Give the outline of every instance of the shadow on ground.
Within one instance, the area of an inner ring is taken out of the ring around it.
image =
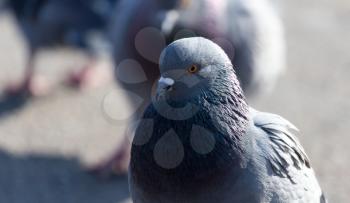
[[[122,202],[128,199],[129,195],[126,177],[121,177],[110,180],[102,180],[95,177],[84,171],[78,160],[55,156],[36,155],[20,156],[12,155],[0,150],[0,183],[0,202],[17,203],[21,203],[25,202],[30,203],[75,203],[79,202],[90,203],[109,203]]]
[[[12,96],[4,96],[0,97],[0,118],[5,116],[16,111],[21,109],[21,108],[25,107],[28,102],[30,98],[28,95],[22,94],[24,95]]]

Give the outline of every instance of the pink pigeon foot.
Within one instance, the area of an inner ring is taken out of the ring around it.
[[[15,97],[20,96],[31,97],[35,97],[42,96],[48,94],[49,90],[50,89],[47,80],[42,77],[37,76],[28,81],[24,81],[9,84],[4,90],[4,96],[7,97]]]
[[[94,67],[89,65],[82,68],[81,70],[73,72],[68,75],[68,79],[66,81],[67,85],[71,87],[83,90],[88,89],[96,88],[101,86],[111,79],[111,77],[108,72],[103,68],[98,67]]]

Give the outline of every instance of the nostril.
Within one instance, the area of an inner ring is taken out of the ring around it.
[[[174,80],[170,78],[165,78],[161,77],[158,82],[158,87],[159,91],[164,92],[171,91],[174,84]]]

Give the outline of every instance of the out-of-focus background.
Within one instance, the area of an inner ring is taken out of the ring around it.
[[[78,202],[115,203],[128,201],[128,189],[126,176],[109,180],[101,180],[87,173],[85,169],[108,157],[122,140],[123,126],[110,121],[103,112],[107,110],[111,116],[121,113],[120,109],[128,109],[127,103],[112,81],[101,87],[81,92],[71,90],[58,82],[73,67],[81,66],[84,62],[84,55],[70,50],[40,52],[41,57],[37,61],[39,73],[48,76],[55,87],[49,95],[31,100],[24,108],[6,115],[0,113],[0,202],[6,203],[39,202]],[[330,202],[345,203],[350,202],[350,177],[349,173],[350,161],[350,101],[350,51],[350,3],[344,0],[288,0],[280,3],[280,13],[285,23],[288,53],[288,69],[280,79],[276,87],[270,96],[252,102],[257,109],[280,114],[295,124],[301,131],[300,139],[310,158],[325,193]],[[25,44],[11,16],[5,13],[0,16],[0,90],[10,81],[22,76],[26,54]],[[99,62],[100,68],[111,70],[112,63],[108,56],[102,56]]]

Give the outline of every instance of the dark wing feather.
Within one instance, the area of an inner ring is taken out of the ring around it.
[[[310,169],[310,163],[308,158],[303,148],[296,137],[293,135],[292,130],[297,131],[297,128],[291,123],[280,116],[272,114],[258,112],[254,110],[254,122],[255,126],[261,128],[268,136],[270,142],[270,146],[271,150],[267,155],[273,171],[276,175],[287,178],[294,182],[290,173],[289,167],[294,167],[300,170],[305,166]]]

